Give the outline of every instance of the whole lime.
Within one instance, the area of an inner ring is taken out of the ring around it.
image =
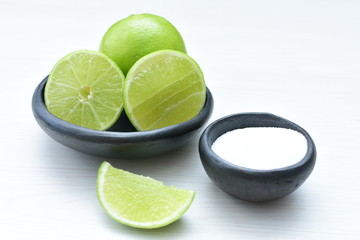
[[[139,14],[137,15],[132,15],[117,22],[110,27],[103,37],[101,42],[99,51],[104,53],[117,63],[120,68],[125,75],[137,60],[148,54],[158,50],[168,49],[180,51],[186,53],[185,45],[182,37],[176,28],[168,21],[162,17],[151,14]]]

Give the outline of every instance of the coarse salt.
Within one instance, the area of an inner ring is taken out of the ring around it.
[[[225,160],[236,165],[252,169],[267,170],[285,167],[295,164],[303,159],[307,151],[307,142],[305,137],[300,133],[294,130],[284,128],[266,127],[250,127],[248,128],[238,129],[227,132],[216,139],[212,146],[212,150],[219,156]]]

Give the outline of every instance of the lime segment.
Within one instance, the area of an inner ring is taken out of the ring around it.
[[[151,130],[173,125],[189,120],[194,117],[200,112],[204,105],[206,97],[206,88],[203,74],[199,66],[194,60],[184,53],[172,50],[161,50],[147,55],[136,62],[128,73],[125,82],[123,95],[124,99],[124,108],[132,124],[140,131]]]
[[[148,177],[138,175],[119,169],[113,167],[107,162],[103,162],[99,169],[97,183],[97,194],[100,202],[105,211],[114,219],[119,222],[126,225],[139,228],[158,228],[169,224],[177,220],[184,214],[191,204],[195,196],[195,192],[187,190],[179,189],[173,186],[165,186],[163,183]]]
[[[104,54],[93,51],[85,50],[80,50],[69,54],[63,58],[55,65],[48,78],[44,93],[45,101],[48,110],[54,115],[59,118],[77,125],[98,130],[105,130],[112,126],[119,117],[123,107],[122,94],[124,75],[116,64]]]

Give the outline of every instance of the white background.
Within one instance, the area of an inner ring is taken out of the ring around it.
[[[0,239],[251,239],[360,239],[360,187],[359,180],[360,158],[360,83],[360,2],[355,0],[318,1],[207,1],[183,0],[179,1],[61,0],[54,1],[44,0],[0,0],[0,102],[1,106],[0,127]],[[232,198],[217,188],[210,180],[202,168],[197,149],[197,139],[177,151],[158,157],[136,160],[120,160],[95,157],[76,152],[59,144],[46,135],[36,123],[31,110],[31,99],[34,89],[61,57],[75,50],[82,49],[97,50],[102,36],[113,23],[131,14],[146,12],[164,16],[177,27],[186,42],[188,52],[200,65],[205,75],[207,84],[216,100],[211,122],[228,114],[251,111],[271,112],[295,122],[307,130],[315,141],[318,151],[317,163],[311,176],[298,191],[280,200],[265,204],[251,204]],[[95,188],[98,166],[105,160],[123,169],[155,178],[169,185],[195,190],[197,194],[194,203],[180,220],[164,228],[152,230],[140,230],[121,225],[108,217],[98,203]]]

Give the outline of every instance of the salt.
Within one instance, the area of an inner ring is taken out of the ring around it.
[[[298,132],[293,130],[282,128],[260,127],[249,127],[251,128],[236,129],[228,132],[216,139],[212,146],[212,150],[220,157],[227,161],[240,166],[253,169],[266,170],[280,168],[292,165],[300,161],[305,156],[307,149],[307,142],[304,136]]]

